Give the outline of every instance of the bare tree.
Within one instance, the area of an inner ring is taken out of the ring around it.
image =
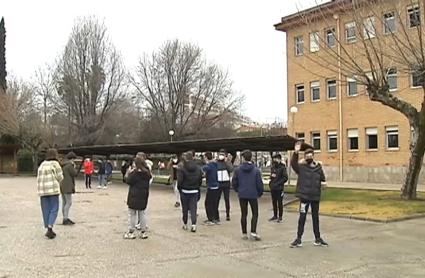
[[[130,78],[132,83],[140,95],[153,123],[160,129],[161,138],[166,140],[170,129],[174,130],[176,138],[183,138],[201,133],[215,125],[223,116],[226,112],[230,112],[240,108],[243,98],[237,95],[232,89],[232,83],[227,73],[222,70],[216,65],[210,64],[203,58],[201,49],[195,45],[174,40],[168,41],[157,51],[150,56],[146,55],[141,59],[134,76]]]
[[[58,89],[58,101],[55,101],[55,107],[63,113],[68,115],[70,130],[76,130],[76,136],[72,136],[78,144],[94,144],[101,135],[107,115],[125,95],[125,74],[121,56],[108,38],[106,26],[93,17],[80,19],[74,27],[57,68],[56,77],[56,85]]]
[[[48,129],[44,127],[40,114],[34,101],[35,90],[33,85],[24,81],[15,79],[11,79],[8,84],[8,88],[7,93],[1,96],[0,107],[0,133],[9,135],[16,139],[19,144],[25,149],[29,150],[32,154],[34,170],[37,168],[38,154],[41,149],[51,144],[49,135],[50,133]]]
[[[40,68],[36,70],[35,75],[36,95],[40,102],[43,118],[43,122],[45,127],[47,127],[48,121],[48,117],[53,111],[52,106],[52,102],[54,98],[54,95],[56,92],[55,84],[53,75],[55,71],[48,65],[44,68]]]
[[[425,35],[423,27],[424,22],[420,15],[424,10],[423,1],[373,0],[337,0],[331,6],[327,5],[317,6],[317,10],[311,14],[299,13],[299,19],[303,24],[311,26],[335,26],[335,18],[343,17],[345,22],[352,22],[350,37],[355,38],[358,43],[347,43],[344,31],[331,30],[327,36],[319,35],[315,39],[322,52],[304,56],[322,68],[325,72],[329,70],[338,75],[341,83],[346,84],[347,78],[353,79],[359,84],[365,87],[365,93],[371,101],[379,103],[404,115],[407,119],[413,132],[411,143],[411,154],[404,183],[401,190],[403,199],[415,199],[419,176],[422,166],[425,148]],[[415,76],[417,84],[422,88],[421,93],[417,96],[418,104],[403,98],[392,91],[388,76],[395,71],[400,76]],[[405,7],[410,4],[413,8],[412,12],[407,15]],[[395,17],[394,21],[386,20],[391,16]],[[335,47],[329,46],[330,42],[335,43]],[[300,63],[299,65],[309,70],[306,66]],[[313,73],[322,76],[317,71]]]

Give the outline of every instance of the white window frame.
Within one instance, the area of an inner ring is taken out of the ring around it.
[[[398,126],[389,126],[387,127],[386,128],[386,146],[387,150],[399,150],[400,146],[400,143],[399,130]],[[397,135],[398,146],[396,147],[389,147],[389,136],[391,135]]]
[[[351,78],[347,77],[347,96],[350,97],[355,97],[359,95],[358,86],[358,85],[357,81],[353,78]],[[355,83],[356,85],[356,93],[351,95],[350,92],[350,83]]]
[[[315,32],[311,32],[309,37],[310,39],[310,52],[315,53],[313,52],[318,52],[320,49],[320,36],[318,31],[313,31]]]
[[[416,71],[411,71],[410,76],[410,88],[416,89],[418,88],[422,88],[422,86],[414,86],[413,81],[413,76],[415,72]]]
[[[329,100],[333,100],[337,99],[337,83],[335,79],[328,79],[326,82],[326,87],[327,99]],[[335,89],[335,97],[330,97],[329,94],[329,89],[330,87],[334,87]],[[329,85],[329,82],[335,82],[331,85]]]
[[[375,18],[374,16],[370,16],[366,18],[365,18],[363,22],[363,31],[364,39],[372,39],[376,37],[376,31]]]
[[[316,132],[311,132],[311,143],[314,149],[314,152],[320,152],[321,150],[321,133],[318,131],[314,131]],[[314,144],[314,140],[318,140],[317,139],[319,140],[319,144],[320,148],[318,149],[315,148]]]
[[[303,56],[304,54],[304,43],[303,36],[298,36],[294,38],[295,54],[295,56]],[[300,43],[301,48],[299,49],[298,47]]]
[[[349,152],[358,152],[359,150],[359,133],[358,129],[347,129],[347,135],[348,141],[347,139],[348,145],[347,147]],[[351,149],[351,139],[353,138],[357,138],[357,149]]]
[[[305,86],[303,84],[299,84],[295,86],[295,90],[296,96],[295,94],[296,99],[296,103],[298,104],[302,104],[305,103]],[[302,86],[303,96],[304,94],[304,99],[303,101],[299,101],[298,96],[299,88],[301,88]]]
[[[318,81],[314,81],[310,83],[311,102],[320,102],[320,82]],[[318,99],[314,99],[313,95],[314,89],[318,89],[319,91],[319,97]]]
[[[327,146],[328,152],[337,152],[338,150],[338,138],[337,131],[327,131]],[[330,139],[336,139],[337,148],[336,149],[332,149],[331,151],[330,147]]]
[[[349,43],[353,43],[357,41],[357,36],[356,23],[354,22],[349,22],[345,24],[345,34],[346,42]],[[349,37],[348,30],[351,30],[349,29],[354,29],[354,35]]]
[[[377,151],[379,148],[379,143],[378,128],[374,127],[372,128],[366,128],[365,132],[366,134],[366,150],[369,151]],[[370,148],[369,143],[369,136],[373,136],[371,135],[376,135],[377,137],[377,144],[376,148]]]
[[[388,12],[384,13],[383,18],[383,33],[386,35],[392,34],[396,32],[396,13],[393,11]],[[389,30],[389,26],[387,23],[388,19],[392,19],[394,22],[394,30]]]
[[[326,46],[330,48],[331,48],[335,47],[337,43],[336,38],[335,28],[333,27],[325,30]],[[329,42],[330,37],[333,37],[333,45],[330,45]]]
[[[304,141],[302,142],[305,143],[305,133],[303,132],[297,132],[296,135],[296,139],[300,141]],[[303,134],[303,136],[300,136],[300,134]]]
[[[390,84],[389,82],[389,78],[391,77],[395,77],[396,87],[391,89],[390,87],[389,91],[392,92],[397,91],[398,89],[398,72],[396,68],[390,68],[389,70],[388,68],[387,75],[388,85]]]
[[[419,25],[421,25],[421,12],[420,5],[418,4],[414,4],[412,5],[407,7],[407,24],[408,28],[415,28]],[[414,26],[411,25],[412,22],[411,21],[410,14],[414,12],[413,10],[418,10],[419,14],[419,24]],[[410,11],[411,10],[413,11]]]

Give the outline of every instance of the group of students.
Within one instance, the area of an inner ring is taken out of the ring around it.
[[[106,189],[112,175],[113,170],[113,166],[110,160],[105,161],[101,159],[99,162],[98,173],[97,171],[99,183],[100,184],[96,187],[99,189]],[[85,177],[85,183],[86,189],[91,189],[92,176],[93,176],[95,170],[94,163],[90,157],[89,157],[85,159],[83,164]]]
[[[226,220],[230,222],[230,204],[229,193],[231,187],[237,192],[241,211],[241,221],[242,239],[262,240],[257,232],[258,214],[258,200],[263,194],[264,186],[261,172],[252,161],[252,152],[248,149],[241,153],[242,162],[236,169],[232,164],[232,156],[221,149],[215,159],[210,151],[205,153],[205,163],[195,158],[194,151],[189,151],[182,154],[180,158],[172,157],[168,167],[173,170],[172,175],[176,196],[176,208],[181,205],[182,213],[183,230],[197,231],[198,205],[203,177],[206,181],[207,189],[205,204],[207,218],[204,223],[208,225],[220,225],[219,204],[221,196],[224,193],[226,204]],[[63,194],[64,225],[73,223],[68,217],[69,209],[72,199],[68,194],[75,193],[75,180],[76,172],[73,161],[75,154],[71,153],[66,156],[62,169],[57,160],[57,151],[53,149],[47,152],[46,160],[39,167],[37,181],[47,238],[54,238],[53,226],[57,217],[59,192]],[[291,159],[291,166],[298,176],[296,191],[296,195],[300,200],[297,237],[289,247],[301,247],[307,213],[310,206],[312,210],[313,229],[315,237],[314,246],[329,246],[320,236],[319,221],[319,206],[322,186],[326,181],[322,165],[314,160],[314,152],[311,148],[304,151],[304,159],[299,160],[299,153],[301,149],[301,142],[296,142],[294,154]],[[142,239],[148,238],[146,210],[148,205],[149,195],[149,189],[152,182],[152,162],[148,160],[144,153],[138,153],[132,164],[127,169],[123,179],[129,186],[127,201],[129,211],[128,230],[124,235],[124,239],[133,239],[137,237],[137,229]],[[280,155],[276,153],[273,157],[269,185],[271,193],[273,209],[273,215],[268,221],[282,222],[284,185],[288,179],[286,168]],[[250,232],[248,236],[247,222],[248,206],[250,207],[252,214]],[[68,188],[66,180],[73,184]]]

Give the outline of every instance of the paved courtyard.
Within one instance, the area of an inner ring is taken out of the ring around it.
[[[200,225],[196,234],[181,230],[180,210],[173,207],[174,201],[171,189],[159,186],[152,189],[149,202],[149,225],[151,230],[149,239],[124,240],[122,236],[127,227],[126,186],[116,183],[106,190],[84,190],[82,181],[78,181],[77,190],[71,210],[71,217],[77,224],[73,227],[57,225],[55,229],[59,236],[54,240],[45,240],[39,203],[36,191],[35,178],[20,178],[0,177],[0,277],[221,277],[425,277],[425,218],[389,224],[370,223],[329,217],[321,217],[321,230],[330,247],[314,247],[310,216],[307,222],[303,248],[292,249],[288,247],[296,232],[297,214],[287,213],[283,224],[268,223],[267,219],[270,215],[270,199],[267,193],[261,198],[259,232],[263,239],[259,242],[242,241],[239,224],[240,214],[234,192],[232,202],[232,220],[219,226],[208,227]],[[201,204],[199,221],[205,220],[205,212]],[[63,219],[59,214],[58,223]]]

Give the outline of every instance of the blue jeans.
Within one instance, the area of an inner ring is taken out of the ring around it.
[[[106,186],[107,184],[107,175],[103,174],[101,174],[98,176],[99,180],[99,185],[102,186]]]
[[[42,213],[43,215],[44,227],[47,228],[52,228],[55,223],[58,214],[59,206],[59,195],[55,195],[51,196],[44,196],[40,197]]]

